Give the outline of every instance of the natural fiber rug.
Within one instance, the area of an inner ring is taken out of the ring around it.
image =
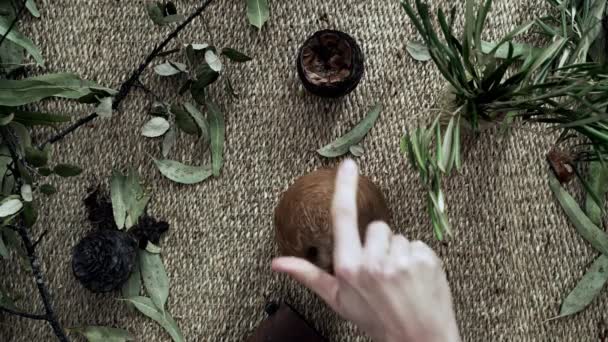
[[[332,341],[367,341],[356,329],[333,315],[317,298],[287,278],[271,273],[270,260],[276,253],[271,215],[281,191],[296,177],[324,165],[334,165],[339,160],[325,160],[314,151],[352,127],[377,100],[386,107],[363,144],[366,154],[358,160],[363,172],[376,181],[385,192],[393,214],[393,227],[410,238],[428,242],[442,256],[451,281],[457,315],[463,338],[468,341],[596,341],[605,327],[607,295],[603,295],[583,313],[568,319],[543,323],[558,312],[559,304],[596,254],[579,238],[554,201],[546,183],[544,155],[554,139],[529,130],[517,130],[513,136],[501,140],[488,133],[468,143],[463,173],[450,179],[447,191],[451,219],[456,233],[453,240],[444,246],[435,240],[427,217],[423,191],[416,175],[399,151],[399,140],[405,129],[430,121],[431,115],[423,109],[432,105],[442,84],[434,65],[416,62],[405,53],[405,43],[416,35],[397,0],[333,0],[273,1],[271,19],[260,32],[247,24],[244,0],[218,0],[173,43],[210,42],[243,50],[256,58],[252,63],[230,66],[232,81],[242,97],[231,103],[217,85],[216,98],[220,99],[227,118],[226,162],[221,176],[193,186],[177,185],[160,176],[149,155],[159,155],[160,141],[141,137],[139,128],[148,118],[149,98],[135,89],[112,119],[96,121],[55,146],[55,160],[78,164],[86,169],[84,176],[55,182],[61,189],[42,210],[34,232],[50,231],[39,248],[60,319],[66,327],[93,324],[126,328],[140,341],[170,341],[158,325],[117,301],[119,294],[95,295],[84,290],[71,274],[70,250],[90,228],[82,202],[88,187],[98,181],[107,182],[113,167],[135,166],[143,176],[153,195],[149,211],[171,223],[171,230],[162,241],[163,255],[171,283],[169,306],[188,341],[244,341],[264,316],[263,308],[267,298],[286,298]],[[49,71],[73,71],[105,85],[116,87],[171,28],[158,28],[147,18],[142,1],[92,0],[37,0],[43,15],[42,20],[28,20],[24,30],[42,47]],[[366,56],[367,75],[354,93],[340,100],[325,100],[301,94],[294,61],[298,46],[313,31],[330,27],[348,32],[358,39]],[[495,2],[488,30],[495,38],[545,9],[542,0],[503,0]],[[53,336],[47,324],[0,315],[0,341],[53,341]],[[40,302],[28,272],[2,262],[0,283],[24,298],[18,303],[33,311]],[[148,73],[144,82],[168,100],[177,93],[178,84]],[[175,158],[209,160],[192,141],[183,143]],[[50,105],[57,112],[85,115],[88,109],[69,102]],[[191,11],[200,1],[177,1],[182,13]],[[441,0],[432,5],[449,7],[454,1]]]

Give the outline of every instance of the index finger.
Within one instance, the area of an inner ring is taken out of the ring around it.
[[[362,245],[358,228],[358,220],[356,199],[358,182],[358,169],[356,163],[352,160],[348,159],[339,166],[337,173],[332,205],[331,211],[333,223],[334,235],[334,264],[338,265],[347,260],[353,261],[357,259],[361,253]]]

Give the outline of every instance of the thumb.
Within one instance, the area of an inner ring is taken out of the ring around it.
[[[273,260],[272,267],[274,271],[287,274],[317,294],[331,307],[335,307],[336,295],[338,288],[338,283],[336,278],[308,261],[297,257],[280,257]]]

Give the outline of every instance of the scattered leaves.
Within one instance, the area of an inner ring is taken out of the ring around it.
[[[560,312],[558,317],[563,317],[577,313],[585,308],[598,296],[608,279],[608,255],[601,255],[596,259],[576,286],[563,301],[561,307]]]
[[[225,134],[225,126],[223,114],[217,105],[213,101],[208,101],[207,104],[209,124],[209,129],[211,145],[212,161],[212,168],[214,176],[219,176],[223,163],[223,154]]]
[[[237,62],[247,62],[252,60],[252,58],[237,50],[232,48],[223,48],[221,54],[226,56],[227,57],[232,61]]]
[[[77,176],[82,173],[83,170],[79,167],[74,165],[68,164],[59,164],[54,167],[53,172],[58,175],[62,177],[72,177]]]
[[[373,126],[383,107],[379,104],[372,108],[365,118],[350,131],[333,142],[317,150],[320,155],[331,158],[340,156],[348,152],[350,147],[359,143],[365,136]]]
[[[0,218],[2,218],[10,216],[15,214],[20,211],[23,207],[23,203],[18,199],[14,198],[10,198],[3,200],[0,205]]]
[[[418,61],[427,61],[431,59],[431,57],[428,49],[423,43],[416,41],[411,41],[406,44],[406,49],[408,52],[412,57],[413,58]]]
[[[50,184],[44,184],[40,186],[39,189],[43,194],[47,195],[51,195],[57,192],[57,188]]]
[[[159,311],[164,312],[165,305],[169,294],[169,281],[160,254],[156,253],[151,253],[145,250],[139,250],[138,256],[139,256],[141,274],[146,291],[153,303]]]
[[[360,157],[364,154],[364,150],[363,147],[357,144],[349,147],[349,150],[352,155],[356,157]]]
[[[69,331],[78,333],[87,338],[88,342],[119,342],[134,341],[134,339],[127,330],[109,327],[97,326],[88,326],[86,327],[82,327],[66,329]]]
[[[261,29],[264,24],[268,19],[270,14],[269,9],[268,0],[247,0],[247,14],[250,24],[260,29]]]

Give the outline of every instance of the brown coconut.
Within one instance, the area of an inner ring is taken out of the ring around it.
[[[275,210],[274,221],[280,254],[284,256],[294,256],[306,259],[329,272],[333,272],[333,230],[330,210],[334,191],[337,169],[320,169],[298,178],[283,194]],[[389,222],[390,214],[384,198],[379,188],[365,176],[360,176],[357,195],[358,223],[360,236],[364,240],[366,228],[372,222],[378,220]]]

